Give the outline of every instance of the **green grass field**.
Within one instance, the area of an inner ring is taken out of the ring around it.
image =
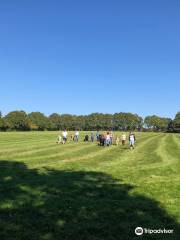
[[[128,145],[124,147],[120,146],[100,147],[95,143],[86,143],[82,141],[78,143],[70,142],[65,145],[56,145],[57,132],[33,132],[29,133],[0,133],[0,240],[37,240],[57,240],[107,240],[159,239],[180,239],[179,231],[180,227],[180,135],[158,133],[137,133],[136,150],[130,151]],[[134,232],[136,227],[156,229],[174,229],[175,233],[171,235],[150,235],[136,236]]]

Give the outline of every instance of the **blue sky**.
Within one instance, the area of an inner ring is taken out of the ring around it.
[[[54,112],[80,114],[87,114],[93,112],[113,113],[122,111],[138,113],[142,116],[154,114],[163,116],[174,117],[175,113],[180,110],[180,1],[174,0],[153,0],[149,1],[139,0],[129,0],[125,1],[115,0],[75,0],[33,0],[29,1],[19,0],[0,1],[0,81],[1,85],[0,102],[0,110],[5,114],[12,110],[41,111],[48,115]]]

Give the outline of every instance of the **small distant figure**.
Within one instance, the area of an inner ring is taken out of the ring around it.
[[[112,130],[109,134],[110,140],[109,139],[109,144],[112,145],[113,143],[113,134]]]
[[[70,136],[71,141],[74,141],[74,135],[72,133]]]
[[[74,141],[77,142],[79,141],[79,131],[77,131],[75,132]]]
[[[111,144],[111,135],[108,131],[107,134],[105,136],[105,144],[106,146],[110,146]]]
[[[91,132],[91,142],[94,142],[95,137],[94,132]]]
[[[88,142],[89,140],[89,136],[87,135],[85,135],[84,142]]]
[[[62,144],[62,136],[60,134],[57,139],[57,144]]]
[[[133,150],[135,147],[135,143],[136,139],[135,134],[131,132],[129,136],[129,141],[131,150]]]
[[[62,133],[63,140],[63,144],[65,144],[67,142],[67,138],[68,134],[66,128]]]
[[[98,131],[96,133],[96,139],[98,143],[100,139],[100,135]]]
[[[100,146],[104,146],[105,144],[106,139],[104,134],[100,134],[98,138],[99,139],[98,143],[99,141],[98,145]]]
[[[117,147],[119,145],[120,141],[119,137],[116,137],[115,143]]]
[[[124,132],[121,137],[122,145],[124,146],[126,143],[126,134]]]

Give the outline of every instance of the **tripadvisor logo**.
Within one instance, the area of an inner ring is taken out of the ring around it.
[[[144,234],[173,234],[174,232],[175,231],[171,229],[170,231],[170,229],[168,230],[164,228],[165,229],[154,229],[144,228],[144,229],[141,227],[137,227],[135,230],[135,234],[139,236],[143,235]]]
[[[142,227],[137,227],[135,230],[135,234],[138,235],[138,236],[143,235],[144,232]]]

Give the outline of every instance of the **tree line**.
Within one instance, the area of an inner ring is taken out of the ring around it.
[[[70,130],[89,130],[93,131],[102,130],[119,130],[128,131],[132,130],[143,131],[160,131],[167,132],[165,131],[174,132],[180,132],[180,112],[177,113],[175,119],[160,117],[155,115],[151,116],[148,116],[144,119],[140,116],[136,114],[122,112],[113,114],[94,113],[87,115],[80,115],[62,114],[54,113],[49,116],[45,116],[42,112],[33,112],[28,114],[24,111],[13,111],[4,116],[3,117],[0,111],[0,131],[42,131],[47,130],[51,131],[56,130],[61,130],[65,129]]]

